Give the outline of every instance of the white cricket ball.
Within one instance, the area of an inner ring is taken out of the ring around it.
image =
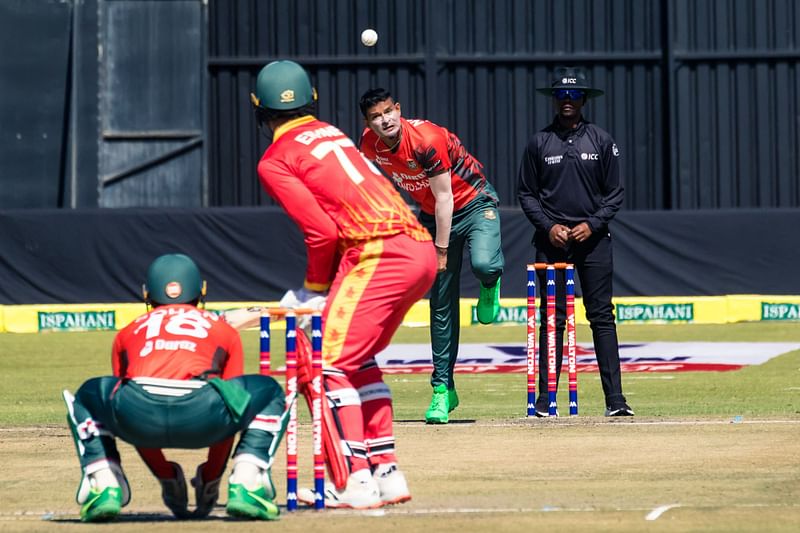
[[[376,31],[372,29],[365,29],[361,34],[361,41],[363,45],[370,47],[374,46],[377,42],[378,38],[378,35]]]

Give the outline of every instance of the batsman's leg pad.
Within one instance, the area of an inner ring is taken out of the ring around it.
[[[375,363],[362,366],[351,380],[356,387],[361,400],[364,423],[364,433],[367,452],[371,464],[396,462],[393,432],[392,397],[390,389],[382,380],[382,373]]]
[[[342,439],[342,425],[335,411],[337,405],[345,404],[350,405],[360,405],[358,394],[353,388],[337,391],[338,395],[333,395],[339,400],[332,399],[331,394],[326,390],[327,401],[322,401],[322,419],[323,447],[329,476],[337,488],[343,489],[346,485],[350,472],[350,462],[348,458],[351,454],[350,446]],[[311,387],[312,375],[312,348],[310,340],[303,330],[297,329],[297,389],[299,394],[303,394],[310,411],[313,403]]]
[[[297,328],[296,333],[297,369],[297,389],[301,394],[306,394],[306,389],[310,388],[312,377],[312,346],[308,335],[302,328]]]
[[[329,476],[336,487],[341,490],[346,486],[350,471],[350,462],[348,457],[354,454],[350,444],[342,438],[342,425],[337,412],[338,405],[360,405],[360,400],[356,389],[345,389],[332,392],[325,391],[327,400],[322,402],[322,413],[323,445]],[[312,406],[311,388],[307,387],[302,390],[310,411]]]

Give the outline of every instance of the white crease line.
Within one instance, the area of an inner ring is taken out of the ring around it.
[[[788,424],[793,425],[800,424],[800,418],[794,419],[760,419],[756,418],[739,420],[727,419],[695,420],[642,420],[640,416],[633,419],[629,417],[613,419],[598,416],[558,417],[551,420],[547,418],[518,418],[512,419],[507,422],[485,422],[480,420],[467,423],[460,423],[456,418],[454,422],[441,429],[464,429],[488,427],[492,428],[532,426],[537,425],[544,427],[568,426],[572,427],[607,426],[685,426],[743,424],[757,425],[762,424]],[[21,426],[12,428],[0,428],[0,434],[49,432],[47,436],[70,437],[70,433],[66,428],[59,426]],[[424,421],[395,420],[394,425],[400,427],[428,427]],[[300,423],[300,427],[309,427],[311,423]]]
[[[335,516],[363,516],[372,517],[452,514],[503,514],[526,513],[596,513],[619,512],[643,512],[649,509],[642,507],[557,507],[546,506],[539,508],[527,508],[521,507],[501,508],[450,507],[436,508],[409,508],[395,507],[370,510],[332,509],[324,511],[322,515]],[[73,510],[27,511],[0,512],[0,521],[41,520],[56,520],[68,518],[77,519],[78,513],[77,508]],[[130,521],[137,519],[172,521],[172,516],[166,509],[153,507],[139,509],[123,513],[123,519]],[[657,507],[651,510],[645,519],[649,521],[655,520],[668,510],[677,507],[692,509],[717,509],[716,504],[712,506],[671,504]],[[756,503],[754,504],[734,504],[726,507],[735,509],[746,508],[777,509],[799,509],[800,503],[784,504]],[[296,520],[305,517],[322,516],[309,507],[304,507],[299,512],[282,514],[282,518],[294,515]],[[219,505],[210,516],[221,518],[227,516]]]
[[[728,425],[733,423],[757,425],[762,424],[784,424],[795,425],[800,424],[800,419],[772,419],[762,420],[758,419],[742,420],[725,419],[721,420],[636,420],[629,417],[611,419],[600,416],[582,416],[574,417],[563,416],[548,418],[519,418],[504,422],[469,421],[469,423],[459,423],[459,419],[452,419],[445,429],[466,429],[487,427],[492,428],[537,426],[553,428],[561,426],[578,427],[594,427],[601,426],[616,427],[639,426],[691,426],[714,425]],[[423,421],[394,421],[394,426],[405,427],[427,427]]]
[[[680,506],[680,504],[670,504],[668,505],[664,505],[654,508],[644,519],[648,521],[652,521],[656,520],[664,513],[668,510]]]

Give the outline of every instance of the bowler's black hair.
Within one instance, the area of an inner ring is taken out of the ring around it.
[[[393,96],[388,90],[381,88],[374,88],[366,91],[361,97],[359,103],[360,109],[364,118],[367,118],[367,113],[368,109],[388,99],[394,100]]]

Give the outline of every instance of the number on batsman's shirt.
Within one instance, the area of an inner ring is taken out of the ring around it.
[[[431,241],[430,236],[417,220],[401,196],[373,164],[366,160],[351,140],[336,127],[310,116],[306,116],[288,122],[275,131],[273,142],[259,162],[258,171],[261,182],[268,194],[279,203],[304,233],[308,254],[306,282],[323,290],[332,279],[335,269],[337,249],[341,243],[352,243],[405,234],[420,242]]]

